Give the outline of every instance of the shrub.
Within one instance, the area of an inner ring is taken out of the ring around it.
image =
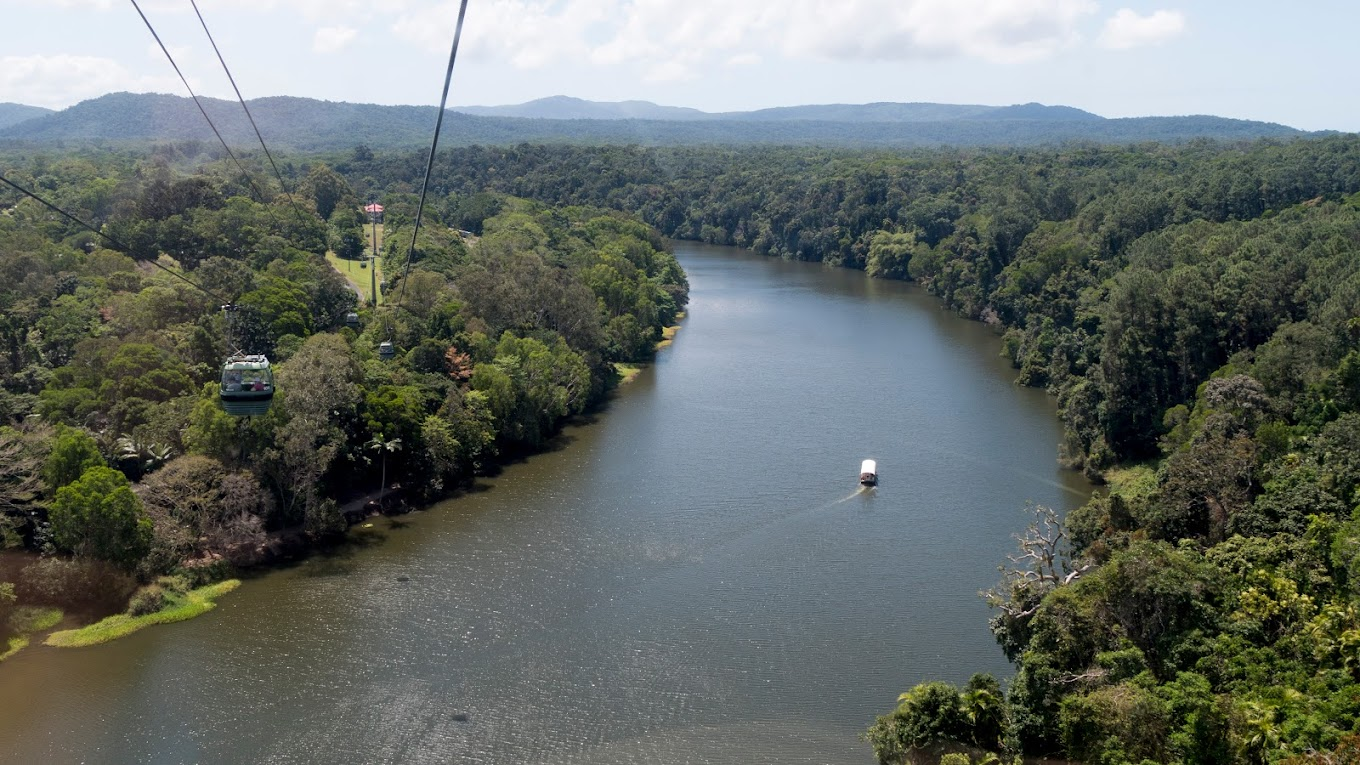
[[[137,591],[129,601],[127,613],[132,616],[142,616],[156,612],[162,609],[167,603],[166,591],[158,584],[151,584],[143,587]]]
[[[46,557],[26,567],[19,576],[15,589],[19,599],[26,603],[58,606],[63,608],[84,607],[99,609],[118,609],[136,588],[135,579],[115,566],[99,561]]]
[[[157,579],[155,584],[167,592],[181,595],[186,593],[191,589],[197,585],[193,584],[185,574],[181,573],[179,574],[162,576]]]

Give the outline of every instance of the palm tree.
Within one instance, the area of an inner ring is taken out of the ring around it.
[[[378,503],[381,508],[385,491],[386,485],[385,470],[387,453],[399,451],[401,447],[401,439],[397,438],[390,441],[384,441],[382,433],[377,433],[365,444],[366,448],[382,453],[381,482]]]

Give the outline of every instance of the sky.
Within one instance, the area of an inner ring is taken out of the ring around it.
[[[1203,114],[1276,122],[1308,130],[1360,131],[1360,88],[1353,77],[1360,4],[1347,0],[1153,0],[470,0],[449,102],[453,105],[500,105],[560,94],[604,102],[635,99],[716,112],[814,103],[925,102],[1003,105],[1033,102],[1073,106],[1108,117]],[[438,104],[457,15],[456,0],[196,0],[245,98],[281,95],[378,104]],[[0,0],[0,16],[7,30],[0,51],[0,100],[58,109],[113,91],[187,93],[129,0]],[[188,0],[137,0],[199,95],[235,98]]]

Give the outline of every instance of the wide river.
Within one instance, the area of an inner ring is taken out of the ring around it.
[[[420,513],[375,522],[364,544],[249,580],[204,617],[89,649],[29,648],[0,666],[0,763],[494,763],[503,764],[872,763],[859,733],[913,684],[929,678],[963,682],[975,671],[1011,674],[987,629],[988,610],[976,593],[994,584],[1032,501],[1070,510],[1090,491],[1078,475],[1060,470],[1055,459],[1060,432],[1051,399],[1015,385],[992,332],[949,314],[915,285],[869,280],[862,273],[762,258],[739,250],[675,243],[692,285],[691,311],[673,345],[589,423],[569,428],[557,449],[510,466],[468,494]],[[877,459],[882,483],[860,492],[855,481],[863,458]]]

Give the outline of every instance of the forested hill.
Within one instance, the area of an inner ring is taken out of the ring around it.
[[[24,121],[53,113],[53,111],[45,108],[14,103],[0,103],[0,130]]]
[[[522,142],[663,145],[738,145],[771,144],[861,147],[895,147],[1037,145],[1068,142],[1127,143],[1149,141],[1178,142],[1198,138],[1241,139],[1302,136],[1307,134],[1283,125],[1206,116],[1103,119],[1076,110],[1069,120],[1047,108],[1027,105],[975,114],[965,119],[876,121],[826,107],[800,107],[824,112],[799,112],[748,119],[696,120],[580,119],[555,120],[447,114],[441,140],[446,145],[508,145]],[[435,107],[352,104],[288,97],[274,97],[251,100],[251,110],[267,140],[277,147],[311,151],[335,150],[363,144],[373,148],[415,147],[427,143],[435,120]],[[62,111],[0,129],[0,142],[16,145],[70,145],[99,140],[130,144],[184,140],[216,140],[190,99],[167,95],[118,93],[86,101]],[[205,108],[230,143],[245,146],[254,145],[255,136],[238,104],[203,98]],[[868,105],[868,114],[882,105]]]

